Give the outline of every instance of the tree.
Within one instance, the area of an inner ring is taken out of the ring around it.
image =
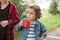
[[[26,16],[22,14],[25,12],[25,11],[28,5],[29,4],[25,1],[21,0],[15,0],[17,1],[13,0],[11,1],[17,6],[19,13],[20,18],[22,18]]]
[[[57,12],[57,1],[56,0],[52,0],[49,11],[51,14],[57,14],[58,10]]]
[[[59,14],[60,14],[60,0],[57,0],[57,5],[58,5],[57,9]]]

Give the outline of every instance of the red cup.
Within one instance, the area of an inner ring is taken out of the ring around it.
[[[30,22],[29,21],[25,21],[24,20],[23,25],[25,28],[29,28],[30,26]]]

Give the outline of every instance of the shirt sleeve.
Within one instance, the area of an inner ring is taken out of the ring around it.
[[[40,30],[41,34],[40,32],[40,37],[44,37],[44,39],[47,35],[46,34],[46,28],[45,27],[41,22],[40,26]]]
[[[13,22],[12,22],[14,25],[18,23],[20,20],[18,10],[15,6],[14,13],[14,17],[15,17]]]
[[[15,32],[21,31],[23,28],[24,27],[19,28],[17,23],[14,28]],[[27,20],[27,18],[23,18],[25,19],[21,19],[21,21]]]
[[[20,20],[20,19],[19,15],[18,10],[15,5],[11,7],[13,7],[13,8],[9,10],[11,11],[12,10],[11,14],[11,18],[9,20],[9,24],[13,24],[13,25],[17,24]]]
[[[17,32],[19,30],[18,25],[17,23],[14,28],[14,31]]]

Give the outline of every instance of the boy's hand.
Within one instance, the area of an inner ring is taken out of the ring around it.
[[[41,37],[41,40],[44,40],[44,37]]]
[[[23,27],[23,21],[20,21],[19,24],[19,29],[22,25]]]

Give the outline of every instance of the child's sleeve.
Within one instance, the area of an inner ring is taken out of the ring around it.
[[[19,28],[18,24],[16,24],[14,28],[15,32],[20,31],[24,28],[23,27]],[[25,19],[21,19],[21,21],[27,20],[27,18],[23,18]]]
[[[14,28],[15,32],[17,32],[19,30],[18,25],[17,23]]]
[[[22,30],[22,26],[21,28],[18,27],[18,23],[17,26],[16,24],[14,28],[15,32],[21,31]]]
[[[40,26],[40,30],[41,34],[40,32],[40,37],[44,37],[44,39],[47,35],[46,34],[46,28],[45,27],[41,22]]]

